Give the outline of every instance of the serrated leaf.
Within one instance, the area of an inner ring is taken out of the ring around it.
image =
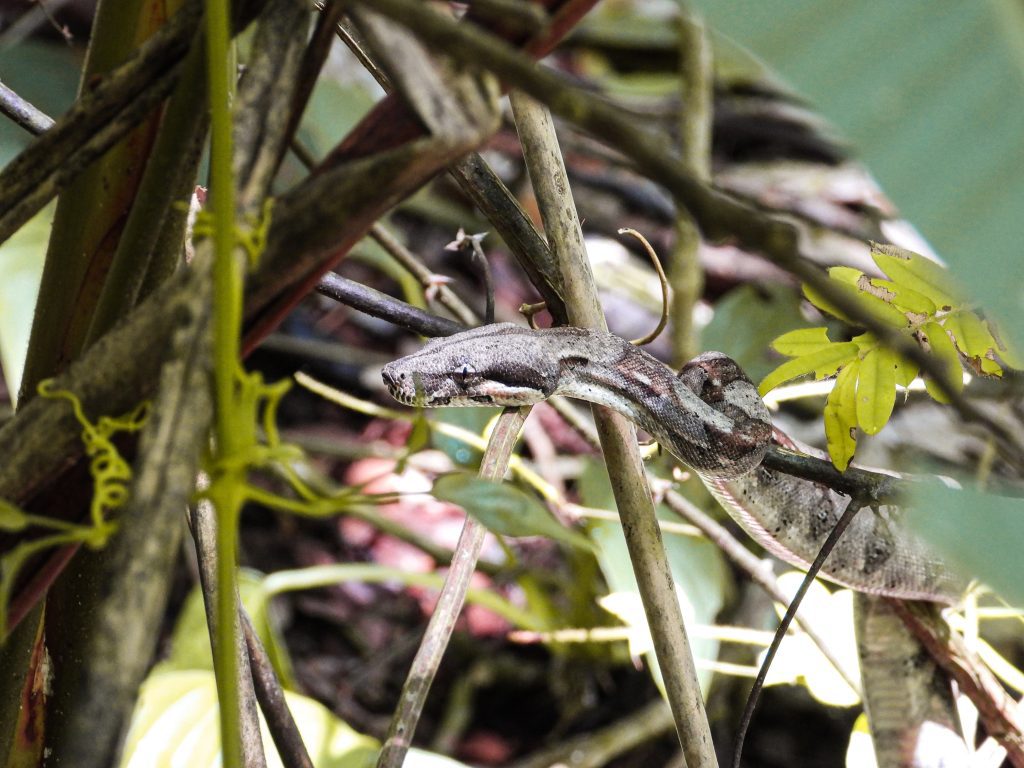
[[[949,272],[943,267],[934,261],[911,251],[894,246],[874,244],[872,256],[877,266],[894,282],[929,298],[940,308],[952,308],[964,302],[962,293]]]
[[[0,498],[0,530],[10,532],[21,531],[29,525],[29,521],[25,513],[17,507]]]
[[[783,334],[771,342],[771,346],[774,350],[788,357],[800,357],[814,352],[833,343],[827,337],[828,328],[824,327],[800,329]]]
[[[909,387],[919,373],[919,366],[912,361],[897,356],[896,365],[896,385],[903,387]]]
[[[593,551],[595,546],[585,535],[564,526],[553,517],[547,508],[534,497],[507,483],[496,483],[463,473],[452,473],[440,477],[434,482],[433,495],[437,498],[460,506],[492,532],[513,537],[526,536],[544,536],[558,540],[570,545]]]
[[[932,321],[921,327],[921,332],[930,350],[931,354],[937,358],[946,370],[947,374],[947,379],[954,390],[959,392],[963,386],[962,368],[959,355],[953,343],[943,327],[937,321]],[[948,403],[949,399],[936,385],[930,377],[925,378],[926,391],[939,403]]]
[[[851,341],[832,344],[800,357],[785,362],[769,374],[760,384],[758,389],[761,396],[787,381],[813,372],[818,379],[834,374],[842,365],[855,359],[858,354],[858,346]]]
[[[928,297],[906,286],[898,284],[892,281],[864,276],[858,283],[858,287],[884,301],[891,304],[902,311],[920,315],[931,316],[935,314],[937,308],[934,302]]]
[[[838,280],[833,280],[832,285],[835,290],[857,303],[862,313],[895,328],[904,328],[908,326],[909,320],[902,312],[886,302],[846,282]],[[818,308],[852,325],[860,324],[813,288],[805,284],[802,289],[805,297]]]
[[[897,355],[886,347],[879,346],[865,354],[861,361],[856,390],[856,420],[861,429],[868,435],[877,434],[889,420],[895,403]]]
[[[860,359],[850,362],[839,374],[834,387],[827,399],[824,410],[824,421],[828,451],[833,464],[841,471],[845,471],[855,452],[856,444],[857,409],[856,404],[856,387],[860,366]]]

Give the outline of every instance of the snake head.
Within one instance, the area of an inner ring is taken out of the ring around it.
[[[485,326],[448,337],[431,340],[422,350],[383,366],[382,377],[392,396],[405,404],[425,407],[494,405],[499,406],[517,406],[533,404],[551,396],[558,382],[558,364],[543,350],[533,334],[518,326],[503,323]]]

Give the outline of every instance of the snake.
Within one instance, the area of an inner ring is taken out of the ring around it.
[[[630,419],[694,472],[740,526],[765,549],[792,565],[805,568],[814,560],[849,500],[825,485],[769,469],[761,463],[773,442],[788,448],[797,446],[772,423],[771,415],[750,378],[736,362],[720,352],[707,352],[686,363],[678,373],[634,344],[606,331],[569,327],[534,329],[507,323],[496,323],[428,341],[421,350],[383,366],[382,377],[392,397],[405,404],[421,407],[526,406],[559,394],[608,407]],[[864,701],[880,766],[951,765],[957,727],[947,683],[882,598],[953,604],[962,596],[967,584],[900,521],[900,508],[892,504],[860,511],[823,564],[821,576],[864,595],[856,603]],[[942,757],[934,758],[925,742],[944,744]],[[936,739],[936,732],[952,734],[950,739]]]

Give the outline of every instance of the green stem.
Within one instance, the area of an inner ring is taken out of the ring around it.
[[[239,350],[242,291],[241,263],[235,258],[235,194],[232,170],[232,132],[230,107],[233,78],[229,48],[229,0],[209,0],[206,11],[207,66],[211,115],[211,148],[210,175],[214,265],[214,378],[216,401],[216,458],[235,455],[242,449],[243,430],[235,429],[234,407]],[[238,609],[236,577],[237,521],[243,497],[244,469],[231,469],[215,478],[212,497],[219,517],[217,532],[218,563],[216,648],[214,654],[219,703],[223,765],[229,768],[239,768],[243,765],[240,726],[240,699],[236,684],[238,676],[235,629]]]

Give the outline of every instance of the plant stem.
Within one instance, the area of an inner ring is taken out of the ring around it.
[[[236,454],[241,447],[241,430],[235,429],[233,404],[236,390],[236,373],[239,362],[239,336],[241,316],[241,264],[235,259],[235,197],[232,161],[231,99],[233,76],[230,65],[229,42],[230,30],[228,0],[211,0],[206,7],[206,40],[209,99],[211,114],[211,143],[210,178],[214,260],[214,365],[216,456],[220,458]],[[233,469],[224,472],[214,479],[211,497],[219,517],[217,529],[217,640],[214,654],[219,704],[223,763],[228,768],[241,768],[240,699],[235,683],[238,676],[235,630],[238,612],[235,564],[237,556],[237,522],[243,497],[243,470]]]

